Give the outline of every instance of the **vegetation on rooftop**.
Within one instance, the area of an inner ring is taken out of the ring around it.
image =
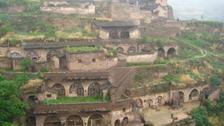
[[[79,47],[66,47],[65,50],[66,52],[73,53],[82,53],[97,52],[102,50],[98,47],[86,46],[81,46]]]
[[[109,102],[109,98],[108,96],[104,97],[96,96],[90,96],[86,97],[60,97],[56,99],[49,99],[43,100],[43,103],[47,105],[62,104],[73,104],[88,103],[102,103]]]

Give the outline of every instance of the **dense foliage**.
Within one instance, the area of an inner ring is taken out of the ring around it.
[[[213,103],[209,101],[207,101],[204,107],[199,107],[193,110],[192,113],[192,118],[195,119],[196,123],[196,126],[213,126],[211,125],[218,126],[223,126],[224,124],[223,116],[224,114],[224,92],[222,92],[219,97],[219,98],[216,103]],[[215,121],[213,120],[216,120],[216,123]],[[209,120],[210,118],[210,122]],[[218,123],[217,121],[218,119]],[[215,124],[213,123],[215,122]]]
[[[18,75],[12,80],[8,80],[1,76],[0,77],[0,114],[1,112],[0,121],[0,126],[12,126],[12,122],[18,117],[20,117],[24,115],[25,114],[26,104],[21,100],[20,95],[20,87],[26,83],[28,81],[29,77],[25,74],[20,74],[22,75]]]
[[[195,119],[196,123],[196,126],[211,126],[211,125],[208,120],[208,113],[206,109],[207,108],[202,107],[198,107],[200,108],[193,109],[192,114],[192,118]]]
[[[32,60],[29,58],[23,58],[20,63],[20,66],[23,71],[28,71],[30,68],[32,64]]]

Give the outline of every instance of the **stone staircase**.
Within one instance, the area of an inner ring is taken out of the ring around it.
[[[116,68],[112,70],[112,75],[111,73],[112,79],[111,77],[114,88],[114,91],[112,91],[112,96],[114,96],[116,100],[119,100],[124,93],[126,89],[129,85],[131,85],[133,77],[132,75],[133,73],[133,69],[127,68]]]

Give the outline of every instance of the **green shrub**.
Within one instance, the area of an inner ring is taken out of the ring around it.
[[[20,63],[20,66],[23,71],[28,71],[30,68],[32,64],[32,60],[29,58],[23,58]]]
[[[0,24],[0,37],[2,37],[8,33],[8,32],[12,32],[13,31],[12,27],[8,24],[5,24],[1,26]]]
[[[48,67],[43,67],[40,69],[40,73],[41,72],[45,73],[49,71]]]
[[[196,126],[213,126],[209,123],[208,118],[208,113],[205,107],[199,107],[192,110],[192,117],[195,121],[196,122]]]
[[[143,80],[144,78],[144,74],[142,73],[137,73],[137,75],[136,73],[134,77],[135,81],[137,81],[138,82]]]
[[[221,83],[222,80],[221,79],[218,75],[212,75],[210,78],[210,82],[211,86],[216,87],[218,87]]]
[[[65,50],[66,51],[70,53],[85,53],[92,52],[96,52],[100,51],[100,48],[98,47],[85,46],[82,46],[78,47],[66,47]]]

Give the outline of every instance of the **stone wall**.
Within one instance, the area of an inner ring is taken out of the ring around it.
[[[135,63],[139,62],[144,63],[152,63],[157,59],[158,55],[158,53],[156,52],[153,54],[147,54],[137,55],[133,55],[127,56],[127,62],[130,63]]]
[[[44,6],[46,7],[41,7],[40,10],[46,12],[58,13],[65,14],[73,14],[88,15],[94,15],[95,13],[95,5],[91,4],[88,4],[90,5],[86,5],[85,7],[48,7]]]
[[[12,67],[12,63],[11,59],[3,57],[0,57],[0,68],[9,69],[13,68]]]
[[[81,70],[85,71],[92,70],[97,70],[108,69],[112,67],[117,65],[118,61],[118,59],[116,58],[106,58],[104,53],[100,52],[98,53],[90,53],[74,54],[66,53],[66,57],[67,65],[68,70]]]
[[[139,97],[134,97],[135,102],[136,100],[137,106],[137,107],[146,108],[155,108],[159,106],[163,105],[167,102],[168,102],[170,98],[169,96],[169,92],[165,92],[163,93],[158,93],[150,95],[147,95]]]
[[[141,37],[140,31],[138,29],[134,29],[136,30],[130,31],[130,39],[137,39]]]

